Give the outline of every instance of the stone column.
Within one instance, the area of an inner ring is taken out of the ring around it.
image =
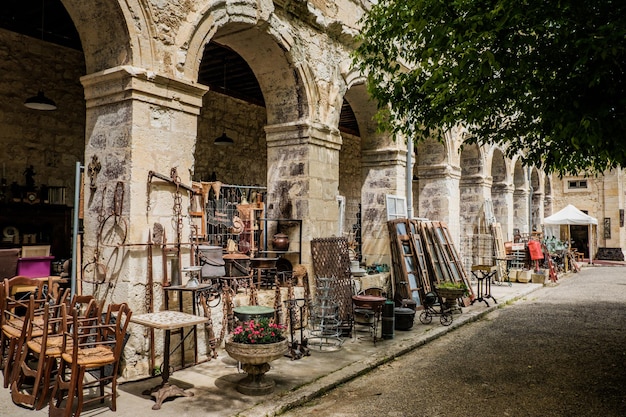
[[[337,200],[339,181],[339,152],[341,145],[341,137],[338,132],[325,126],[303,122],[294,122],[277,125],[266,126],[268,153],[267,157],[268,169],[267,187],[268,185],[267,218],[291,218],[303,220],[302,241],[302,264],[310,268],[311,264],[310,249],[310,242],[312,238],[338,236],[339,212]],[[297,230],[289,230],[290,240],[297,239]]]
[[[495,217],[497,222],[501,223],[502,232],[504,241],[512,241],[513,236],[512,232],[513,228],[513,199],[514,188],[511,184],[500,183],[492,185],[492,197]]]
[[[417,168],[419,184],[419,193],[418,198],[419,212],[419,216],[434,221],[442,221],[446,223],[453,238],[456,247],[459,248],[460,242],[460,187],[461,169],[447,164],[439,165],[422,165]]]
[[[474,264],[481,264],[487,260],[483,259],[486,255],[485,248],[481,244],[480,235],[485,235],[490,233],[486,226],[485,205],[485,200],[491,197],[491,187],[492,181],[491,177],[486,177],[482,175],[466,175],[461,178],[459,186],[460,190],[460,216],[461,226],[460,231],[461,243],[459,247],[461,257],[467,270]]]
[[[383,148],[371,150],[364,150],[362,159],[363,181],[361,198],[362,204],[362,247],[363,259],[367,264],[380,263],[391,265],[389,237],[387,226],[386,195],[391,194],[401,197],[406,197],[406,149]]]
[[[533,211],[531,228],[534,227],[537,231],[541,231],[541,226],[543,222],[544,216],[544,192],[534,192],[532,196],[532,207]]]
[[[529,233],[528,215],[529,205],[529,191],[527,187],[514,189],[513,198],[513,228],[519,229],[520,233]]]
[[[86,141],[85,158],[86,172],[84,186],[83,292],[93,294],[103,302],[127,302],[135,314],[148,312],[149,294],[153,296],[154,310],[159,310],[162,304],[160,285],[154,285],[152,291],[147,285],[151,266],[153,282],[160,283],[163,277],[162,246],[152,246],[152,265],[148,265],[150,247],[146,244],[156,222],[163,226],[167,242],[181,245],[181,266],[190,265],[190,233],[188,213],[189,198],[187,190],[172,183],[156,179],[148,185],[149,172],[154,171],[169,177],[172,168],[177,168],[179,184],[190,185],[198,117],[206,88],[193,84],[156,75],[144,69],[122,66],[85,76],[81,80],[85,90],[86,106]],[[128,376],[149,374],[143,362],[126,370]],[[146,338],[139,338],[135,351],[141,352],[148,348]],[[177,190],[180,191],[180,204],[176,204]],[[182,226],[179,234],[177,224],[180,219]]]
[[[544,198],[544,218],[549,216],[553,214],[553,196],[551,195],[546,195]]]

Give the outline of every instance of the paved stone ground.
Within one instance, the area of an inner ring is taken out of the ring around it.
[[[318,397],[334,387],[379,367],[395,367],[407,353],[419,348],[417,355],[425,358],[430,350],[454,352],[463,359],[456,370],[450,372],[476,378],[486,371],[490,376],[494,369],[491,363],[474,368],[475,352],[488,352],[494,359],[499,353],[505,362],[517,366],[515,359],[519,356],[526,359],[526,344],[533,346],[533,342],[524,342],[530,337],[520,330],[517,335],[511,335],[499,327],[489,328],[498,321],[490,318],[478,322],[475,326],[485,334],[469,345],[462,334],[463,328],[493,311],[499,316],[511,314],[515,317],[518,306],[534,302],[536,296],[545,292],[549,310],[537,309],[538,317],[556,314],[570,317],[570,310],[577,314],[583,311],[581,305],[592,304],[590,310],[597,314],[597,304],[605,305],[607,295],[597,295],[595,289],[608,285],[610,294],[623,307],[625,296],[615,290],[626,288],[607,283],[605,279],[606,272],[614,270],[626,271],[624,268],[590,267],[568,278],[562,278],[557,287],[543,287],[537,284],[517,284],[492,287],[492,292],[500,303],[496,306],[491,301],[489,308],[482,302],[463,309],[463,314],[454,317],[454,323],[449,327],[442,327],[436,319],[431,325],[422,325],[417,321],[410,331],[396,332],[393,339],[379,341],[375,346],[369,337],[345,339],[341,349],[335,352],[313,352],[312,356],[296,361],[283,358],[272,363],[272,370],[268,373],[277,383],[275,394],[261,397],[252,397],[239,394],[235,389],[235,384],[243,375],[237,372],[236,363],[221,350],[218,359],[174,372],[171,381],[194,393],[193,397],[169,399],[158,412],[150,410],[155,400],[141,393],[159,383],[159,377],[137,381],[125,381],[118,389],[118,412],[113,412],[100,404],[83,412],[82,416],[121,417],[152,414],[162,417],[263,416],[278,415],[284,410]],[[421,398],[430,391],[458,398],[448,387],[450,383],[440,367],[434,367],[433,374],[408,382],[412,393],[399,395],[395,390],[385,395],[375,395],[376,399],[391,398],[393,408],[372,415],[442,415],[484,415],[469,409],[477,406],[469,402],[478,391],[481,395],[488,389],[473,386],[469,395],[465,390],[460,397],[458,413],[454,414],[430,412],[419,414],[409,399]],[[9,390],[0,389],[0,416],[23,417],[48,415],[47,407],[39,411],[22,409],[11,402]],[[577,296],[570,299],[565,290],[577,281],[588,297],[599,297],[597,301],[579,300]],[[421,366],[431,361],[424,359],[413,365],[399,368],[401,374],[411,375]],[[525,352],[521,356],[505,347],[507,338],[521,341],[517,346]],[[490,334],[500,334],[505,340],[498,340],[495,347],[480,344]],[[494,386],[494,393],[483,398],[490,398],[502,391],[503,386],[486,380],[484,387]],[[520,320],[520,326],[540,330],[532,320],[539,320],[532,314],[528,322]],[[605,323],[623,323],[622,316],[618,322],[603,320],[598,330],[609,329]],[[439,345],[437,339],[451,332],[452,339]],[[590,292],[582,287],[588,282],[594,283]],[[376,380],[371,387],[383,387]],[[557,357],[552,346],[551,360]],[[506,396],[517,395],[513,388]],[[352,407],[347,413],[362,409]],[[606,309],[614,314],[615,307]],[[544,383],[540,389],[550,389]],[[532,340],[538,338],[531,332]]]
[[[341,417],[356,416],[412,416],[445,417],[474,415],[479,416],[578,416],[626,416],[626,267],[589,267],[560,281],[559,285],[540,289],[527,296],[526,300],[490,313],[480,320],[457,329],[426,345],[332,391],[327,394],[285,414],[285,417],[304,415]]]

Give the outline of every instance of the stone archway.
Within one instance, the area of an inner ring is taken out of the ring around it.
[[[349,102],[358,126],[359,134],[358,143],[342,130],[342,147],[340,153],[340,177],[339,181],[340,191],[353,196],[353,202],[360,203],[361,245],[361,258],[369,264],[378,263],[390,264],[389,242],[386,226],[386,211],[385,194],[405,195],[404,176],[404,169],[406,162],[406,153],[400,140],[394,143],[389,136],[378,133],[374,117],[377,111],[376,104],[369,98],[363,78],[356,78],[354,72],[346,75],[348,86],[344,99]],[[352,180],[346,175],[349,171],[353,172]]]
[[[78,31],[85,56],[87,74],[98,72],[121,65],[132,65],[142,68],[151,68],[154,64],[154,53],[150,41],[155,33],[154,26],[150,23],[149,14],[139,0],[130,0],[125,2],[123,7],[117,2],[99,2],[96,7],[93,3],[80,0],[60,0],[66,9]]]

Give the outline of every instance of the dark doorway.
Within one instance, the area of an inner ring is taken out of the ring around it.
[[[589,258],[589,225],[571,225],[570,230],[572,242],[572,248],[576,248],[578,252],[583,253],[585,258]]]

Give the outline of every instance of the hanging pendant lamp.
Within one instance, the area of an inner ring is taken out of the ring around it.
[[[29,98],[24,101],[24,106],[31,109],[48,111],[57,109],[56,103],[51,99],[45,96],[44,92],[41,90],[39,90],[38,94]]]
[[[45,96],[43,90],[40,89],[37,95],[29,98],[24,101],[24,106],[31,109],[48,111],[57,109],[56,103],[51,99]],[[42,0],[41,19],[41,37],[42,43],[44,40],[44,17],[45,15],[44,10],[45,0]]]
[[[224,131],[221,136],[215,139],[214,144],[217,145],[230,145],[234,144],[234,140],[228,136],[227,135]]]
[[[214,140],[214,144],[222,146],[227,145],[234,145],[234,140],[228,136],[225,131],[225,126],[224,130],[221,136],[220,136]],[[223,91],[224,97],[223,104],[222,121],[222,125],[224,122],[224,116],[226,109],[226,62],[224,58],[223,62]]]

